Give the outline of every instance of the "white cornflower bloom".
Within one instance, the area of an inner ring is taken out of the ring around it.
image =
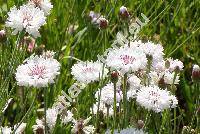
[[[106,103],[104,103],[101,101],[100,100],[99,107],[99,111],[101,111],[104,115],[105,116],[112,116],[114,112],[112,104],[111,106],[107,105],[104,104]],[[96,102],[90,110],[91,112],[92,113],[96,115],[98,111],[98,102]]]
[[[127,128],[125,129],[120,130],[122,131],[116,130],[114,130],[114,134],[147,134],[141,129],[131,128]],[[108,130],[104,133],[107,134],[111,134],[111,130]]]
[[[196,72],[194,71],[200,71],[200,67],[199,66],[195,64],[194,66],[193,64],[193,68],[192,71]]]
[[[159,80],[163,78],[166,85],[167,84],[175,84],[179,84],[179,76],[177,73],[175,80],[174,78],[175,76],[175,72],[172,72],[172,73],[167,70],[163,72],[159,72],[159,73],[155,71],[151,71],[149,75],[151,79],[150,80],[151,84],[154,85],[158,85]],[[174,81],[174,83],[173,83],[173,79]]]
[[[77,134],[75,133],[79,132],[87,134],[93,134],[95,130],[94,126],[90,125],[87,126],[87,125],[89,122],[91,118],[90,116],[89,118],[88,118],[84,120],[83,119],[75,120],[73,122],[74,124],[71,131],[73,134]]]
[[[175,77],[175,72],[172,72],[172,73],[168,71],[165,71],[164,78],[164,82],[167,84],[179,84],[179,77],[181,77],[177,74]],[[175,79],[173,78],[176,77]]]
[[[50,1],[51,0],[29,0],[29,3],[35,6],[40,8],[42,10],[44,10],[42,11],[46,14],[44,15],[49,15],[50,11],[53,7],[53,6]]]
[[[48,50],[48,51],[42,53],[42,57],[45,59],[50,58],[54,58],[55,52],[51,51]]]
[[[138,93],[137,94],[136,101],[142,106],[149,110],[152,110],[158,113],[158,112],[162,112],[164,110],[169,108],[173,108],[176,107],[177,101],[176,97],[172,95],[171,94],[169,91],[165,90],[161,90],[159,87],[155,86],[151,86],[147,87],[142,87]]]
[[[131,128],[127,128],[122,130],[121,129],[120,134],[145,134],[142,129]]]
[[[148,56],[152,56],[153,60],[152,58],[152,66],[163,60],[163,54],[164,56],[163,50],[164,50],[162,46],[163,45],[157,44],[155,44],[149,41],[146,43],[141,43],[139,46],[140,49]]]
[[[73,115],[73,113],[72,112],[68,110],[65,114],[64,112],[65,115],[61,117],[62,123],[64,124],[68,124],[66,123],[70,122],[74,120]]]
[[[46,118],[47,124],[51,131],[54,129],[56,122],[58,113],[56,109],[52,108],[48,108],[46,112]]]
[[[91,22],[95,24],[96,23],[98,22],[96,22],[97,20],[101,15],[98,13],[93,12],[95,11],[90,11],[89,16],[91,20]]]
[[[44,122],[42,120],[36,119],[36,124],[38,125],[34,125],[32,126],[34,134],[44,134],[45,129]]]
[[[179,70],[183,70],[183,66],[184,67],[182,62],[178,60],[179,59],[173,60],[172,58],[168,58],[170,59],[166,59],[168,60],[170,64],[169,69],[169,71],[173,72],[174,71],[177,69]]]
[[[88,83],[100,80],[103,77],[104,79],[106,75],[107,75],[108,71],[107,69],[103,67],[103,64],[97,61],[96,62],[90,61],[92,62],[87,61],[85,62],[80,62],[76,64],[75,63],[72,67],[72,71],[71,73],[77,81],[83,83],[88,84]],[[104,69],[103,75],[103,76],[102,76],[102,72]]]
[[[6,33],[5,30],[0,30],[0,37],[4,37]]]
[[[16,129],[15,134],[23,134],[25,130],[26,126],[26,123],[21,123],[23,124],[19,124],[21,125]],[[14,130],[18,125],[17,123],[14,127]]]
[[[3,134],[11,134],[12,132],[11,127],[6,126],[4,127],[0,127],[0,133]]]
[[[70,104],[70,103],[66,101],[66,97],[65,96],[61,96],[59,95],[56,101],[53,105],[53,109],[54,108],[59,112],[57,113],[62,113],[63,111],[64,110],[71,105]]]
[[[129,85],[130,83],[130,88],[135,87],[136,88],[140,87],[141,80],[135,75],[130,75],[128,79]]]
[[[47,18],[44,16],[44,12],[40,10],[40,9],[33,6],[33,5],[28,4],[26,5],[20,6],[20,7],[18,10],[14,5],[13,9],[12,7],[9,13],[8,11],[8,18],[6,22],[6,26],[11,28],[14,29],[13,34],[18,34],[16,33],[20,32],[25,29],[25,31],[34,36],[35,37],[41,36],[40,35],[39,31],[38,31],[40,27],[46,23],[45,19]]]
[[[48,86],[48,84],[54,83],[54,81],[55,77],[59,74],[60,64],[57,60],[48,58],[49,59],[45,59],[41,57],[37,56],[33,56],[25,60],[23,64],[19,66],[18,66],[17,70],[16,75],[17,84],[20,86],[29,86],[40,87],[44,87]]]
[[[165,61],[163,61],[165,60],[161,61],[152,65],[152,70],[153,70],[159,73],[160,72],[164,72],[166,69],[165,65]]]
[[[101,94],[100,101],[104,103],[105,104],[109,105],[113,105],[114,101],[114,87],[113,83],[110,83],[108,84],[101,89]],[[123,94],[122,96],[122,92],[119,87],[120,86],[117,86],[116,93],[116,101],[119,102],[120,102],[120,99],[121,101]],[[95,95],[95,96],[98,101],[98,97],[100,93],[100,90],[98,90]]]
[[[108,67],[111,67],[111,69],[116,70],[114,69],[121,71],[122,74],[125,73],[133,71],[137,71],[141,69],[145,69],[147,62],[146,56],[145,53],[140,50],[137,46],[133,46],[129,47],[127,46],[123,46],[125,47],[121,47],[118,49],[113,49],[109,51],[107,56],[106,63]]]
[[[138,90],[141,85],[140,86],[141,80],[135,75],[130,75],[130,77],[128,79],[129,86],[129,90],[127,92],[127,98],[129,99],[137,97],[136,96],[136,94]]]

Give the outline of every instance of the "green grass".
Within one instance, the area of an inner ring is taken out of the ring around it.
[[[136,17],[141,18],[141,13],[145,14],[150,20],[148,24],[142,28],[139,34],[140,39],[148,39],[155,42],[159,42],[164,46],[165,52],[165,57],[171,57],[179,59],[184,63],[184,69],[181,73],[180,83],[177,87],[176,94],[179,100],[179,108],[177,108],[177,118],[176,133],[181,133],[183,126],[190,126],[197,131],[197,108],[193,96],[200,96],[194,92],[199,90],[191,80],[191,69],[193,64],[200,64],[200,34],[199,30],[200,26],[200,0],[175,0],[169,1],[159,0],[155,1],[149,0],[142,0],[140,1],[132,0],[52,0],[53,5],[53,9],[47,19],[47,24],[40,29],[41,37],[36,40],[37,46],[44,44],[46,50],[52,50],[56,52],[56,58],[62,65],[61,72],[55,84],[47,88],[49,92],[48,101],[48,107],[52,106],[57,96],[63,91],[67,92],[68,88],[75,82],[71,75],[71,66],[77,61],[66,57],[71,56],[83,61],[88,60],[97,60],[97,54],[103,54],[105,49],[109,48],[115,39],[117,32],[124,30],[124,24],[119,18],[118,13],[119,9],[122,5],[126,6],[129,10],[133,19]],[[6,29],[6,35],[7,39],[0,42],[0,109],[4,106],[8,99],[12,97],[14,101],[8,108],[5,113],[0,112],[0,126],[10,125],[11,126],[19,122],[22,118],[30,106],[34,97],[34,94],[38,94],[36,101],[29,115],[24,119],[27,124],[26,133],[32,133],[32,127],[35,123],[36,117],[41,116],[36,110],[43,107],[43,95],[42,97],[43,90],[21,87],[17,86],[15,78],[16,67],[21,64],[25,58],[29,57],[32,54],[18,49],[16,45],[17,36],[11,35],[12,31],[4,26],[7,17],[7,13],[12,6],[20,6],[25,2],[21,0],[0,0],[0,29]],[[90,114],[89,108],[91,107],[93,100],[92,93],[88,92],[89,88],[96,90],[100,87],[99,83],[95,83],[88,86],[81,93],[78,98],[77,109],[77,117],[84,118],[88,117]],[[160,133],[173,133],[173,123],[174,117],[173,111],[165,111],[163,115],[159,115],[155,118],[157,127],[164,130]],[[107,29],[101,30],[92,26],[88,18],[88,14],[91,10],[99,12],[109,20],[109,25]],[[58,124],[55,129],[55,133],[70,133],[70,126],[65,127]],[[136,109],[142,113],[136,112],[133,120],[133,124],[138,119],[145,119],[146,112],[142,109]],[[148,133],[155,133],[155,129],[152,125],[154,121],[149,119]],[[74,25],[78,27],[72,34],[69,34],[68,29],[70,25]]]

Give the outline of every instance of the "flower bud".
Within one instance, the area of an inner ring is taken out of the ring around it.
[[[192,73],[192,77],[193,81],[200,81],[200,67],[198,65],[194,65],[193,68]]]
[[[5,35],[5,30],[0,30],[0,37],[6,36]]]
[[[163,77],[159,79],[158,84],[159,87],[163,89],[165,89],[167,85],[166,84],[164,79],[164,75]]]
[[[45,47],[46,46],[42,45],[36,48],[35,49],[35,54],[38,55],[42,55]]]
[[[113,83],[117,83],[119,74],[117,71],[113,71],[111,74],[111,82]]]
[[[130,15],[126,7],[124,6],[120,7],[120,9],[119,14],[122,19],[127,19],[131,16]]]
[[[98,25],[99,23],[99,28],[102,29],[106,29],[108,26],[108,20],[103,17],[100,17],[97,21]]]
[[[165,67],[168,68],[170,67],[170,62],[171,61],[167,60],[165,62]]]
[[[0,43],[1,41],[4,42],[6,38],[6,35],[5,30],[0,30]]]
[[[144,126],[144,122],[142,120],[138,120],[137,125],[139,129],[142,129]]]

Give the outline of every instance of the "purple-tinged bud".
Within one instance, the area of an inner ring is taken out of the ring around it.
[[[6,37],[6,33],[5,30],[0,30],[0,41],[3,41],[1,42],[5,41]]]
[[[120,74],[116,71],[113,71],[111,74],[111,82],[113,83],[117,83],[119,75]]]
[[[142,120],[138,120],[137,125],[139,129],[142,129],[144,126],[144,122]]]
[[[124,6],[120,7],[120,9],[119,14],[122,19],[127,19],[131,16],[130,15],[126,7]]]
[[[200,67],[198,65],[194,65],[192,71],[192,77],[193,81],[200,81]]]
[[[99,23],[99,28],[102,29],[106,29],[108,26],[108,20],[103,17],[100,17],[97,21],[98,25]]]
[[[0,37],[6,36],[5,35],[5,30],[0,30]]]

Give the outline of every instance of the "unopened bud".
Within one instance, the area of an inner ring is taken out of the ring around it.
[[[170,67],[170,62],[171,61],[167,60],[165,62],[165,67],[168,68]]]
[[[142,120],[138,120],[137,125],[139,129],[142,129],[144,126],[144,122]]]
[[[3,41],[1,42],[5,41],[6,37],[6,33],[5,30],[0,30],[0,41]]]
[[[130,15],[126,7],[123,6],[121,7],[120,8],[119,14],[122,19],[127,19],[131,16]]]
[[[99,23],[99,28],[104,29],[106,29],[108,26],[108,20],[103,17],[100,17],[97,21],[98,25]]]
[[[200,67],[198,65],[194,65],[193,68],[192,73],[192,77],[193,81],[200,81]]]
[[[160,78],[158,82],[158,86],[163,89],[164,89],[166,88],[166,84],[163,76],[162,78]]]
[[[45,47],[46,46],[42,45],[36,48],[35,49],[35,54],[38,55],[42,55]]]
[[[113,83],[117,83],[119,74],[117,71],[113,71],[111,74],[111,82]]]

